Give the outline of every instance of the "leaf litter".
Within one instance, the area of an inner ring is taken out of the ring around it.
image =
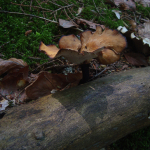
[[[135,17],[130,17],[129,21],[131,25],[130,30],[126,29],[126,27],[118,27],[118,31],[116,30],[111,30],[100,24],[80,18],[66,20],[59,18],[59,25],[63,28],[69,29],[73,27],[82,32],[82,25],[87,26],[87,30],[79,34],[78,36],[72,35],[74,34],[63,36],[59,41],[59,48],[55,45],[45,45],[42,41],[40,44],[40,51],[44,51],[52,60],[52,64],[56,69],[59,65],[59,68],[66,68],[71,66],[73,72],[65,74],[59,69],[60,75],[57,70],[56,73],[51,73],[47,71],[42,71],[41,67],[41,72],[34,74],[29,71],[29,67],[26,62],[20,59],[12,58],[8,60],[0,60],[0,93],[4,98],[0,102],[0,108],[4,110],[7,106],[8,100],[15,101],[16,104],[20,104],[43,96],[49,94],[64,90],[72,87],[77,86],[82,78],[82,74],[79,65],[83,63],[90,63],[90,75],[92,79],[96,77],[100,73],[101,77],[109,74],[112,72],[124,71],[135,67],[145,66],[149,65],[148,59],[147,59],[150,55],[150,25],[148,20],[144,23],[137,24]],[[145,7],[149,6],[149,1],[147,0],[123,1],[117,0],[111,1],[107,0],[106,2],[117,7],[121,10],[127,10],[136,11],[136,7],[135,3],[141,4]],[[113,10],[119,20],[125,15],[128,17],[125,13],[121,13],[117,10]],[[80,16],[84,8],[80,7],[75,15]],[[124,39],[125,36],[127,41],[127,47],[125,42],[119,42],[120,39]],[[25,32],[25,36],[30,36],[31,30]],[[120,31],[123,35],[123,36],[119,33]],[[56,65],[55,64],[56,61],[58,65]],[[47,68],[43,65],[42,67]],[[126,47],[125,51],[123,49]],[[88,29],[92,29],[91,31]],[[105,39],[109,39],[108,41]]]

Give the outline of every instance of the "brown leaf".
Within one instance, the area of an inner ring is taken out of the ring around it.
[[[75,26],[77,25],[71,21],[67,21],[62,19],[59,19],[59,25],[64,28],[69,28]]]
[[[33,30],[29,30],[25,32],[25,36],[28,36],[32,31]]]
[[[5,74],[3,73],[10,72],[10,71],[15,69],[18,68],[16,69],[22,68],[28,65],[27,64],[27,63],[20,59],[12,58],[11,59],[5,60],[0,61],[0,75]]]
[[[139,53],[128,53],[124,54],[125,57],[130,64],[137,66],[147,66],[148,64],[146,60],[145,56]]]
[[[5,95],[12,93],[10,92],[15,92],[16,90],[21,88],[25,86],[27,82],[28,76],[28,71],[29,67],[27,65],[26,67],[15,69],[10,72],[5,76],[4,77],[1,81],[0,83],[1,93],[3,93]]]
[[[141,38],[148,38],[149,40],[149,44],[150,42],[150,19],[149,21],[143,24],[143,27],[139,26],[138,27],[138,33]]]
[[[94,29],[96,30],[96,26],[100,26],[104,29],[106,28],[104,27],[106,26],[95,23],[92,22],[84,19],[78,19],[77,22],[77,24],[82,24],[87,23],[85,24],[89,25],[89,28]]]
[[[121,10],[135,10],[136,8],[136,6],[134,0],[106,0],[106,3],[113,5],[116,4],[114,5],[119,6]]]
[[[150,7],[150,0],[136,0],[134,1],[140,4],[145,7]]]
[[[82,77],[82,74],[80,73],[64,75],[65,74],[53,74],[46,72],[42,72],[40,74],[39,72],[39,76],[38,79],[26,88],[26,93],[28,97],[28,98],[32,99],[36,99],[43,96],[50,94],[51,94],[51,91],[55,89],[58,90],[60,90],[66,87],[68,84],[73,83],[75,87],[77,84],[78,86],[78,84]]]
[[[136,8],[135,2],[132,0],[114,0],[115,5],[119,6],[124,10],[130,10],[128,9],[132,10],[135,10]]]

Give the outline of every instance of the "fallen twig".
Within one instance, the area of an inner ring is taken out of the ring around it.
[[[70,64],[68,65],[55,65],[45,68],[44,71],[54,68],[62,68],[69,67],[78,66],[74,64]]]
[[[0,93],[0,96],[9,101],[12,101],[9,99],[5,96]]]
[[[5,13],[16,14],[28,16],[34,17],[48,21],[54,23],[59,23],[56,21],[47,19],[47,18],[42,17],[30,14],[25,13],[13,12],[6,11],[2,10],[0,10],[0,13]]]
[[[93,0],[94,5],[97,12],[100,16],[104,18],[100,13],[96,6],[95,1]]]
[[[1,45],[0,48],[1,48],[13,41],[15,41],[15,39],[11,39],[11,40]]]
[[[44,63],[31,71],[32,72],[36,71],[37,70],[45,65],[49,64],[57,60],[54,60],[56,59],[52,60],[48,62]]]
[[[11,2],[11,4],[22,6],[26,7],[30,7],[31,8],[32,7],[38,9],[47,10],[48,11],[52,11],[52,10],[41,7],[29,5],[18,4]]]
[[[39,60],[43,60],[43,58],[37,57],[26,56],[30,59]],[[24,57],[24,54],[20,52],[16,52],[18,51],[14,52],[15,53],[19,55],[20,56]],[[48,57],[47,61],[49,59]],[[44,60],[46,60],[45,58]]]
[[[102,74],[103,72],[107,70],[107,67],[99,73],[92,77],[89,81],[90,81]]]

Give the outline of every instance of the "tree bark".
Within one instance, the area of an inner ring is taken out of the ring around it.
[[[103,147],[112,143],[130,133],[142,128],[150,125],[150,119],[148,119],[150,111],[150,67],[143,68],[135,69],[114,74],[106,77],[100,78],[96,80],[74,88],[43,97],[39,99],[20,106],[11,108],[1,120],[0,118],[0,149],[3,150],[62,150],[98,150]]]

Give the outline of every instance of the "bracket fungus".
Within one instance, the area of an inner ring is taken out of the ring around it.
[[[112,30],[108,28],[105,28],[105,30],[102,29],[101,26],[97,26],[96,30],[93,34],[92,31],[85,31],[80,34],[80,40],[74,35],[63,36],[59,41],[59,48],[58,48],[54,45],[50,45],[46,46],[42,41],[40,44],[39,50],[45,52],[51,59],[56,58],[62,56],[70,62],[80,65],[83,73],[83,78],[84,78],[84,75],[89,73],[89,64],[92,59],[95,58],[102,64],[110,64],[120,59],[120,54],[122,51],[126,46],[127,45],[125,37],[120,34],[117,30]],[[86,79],[82,79],[86,82],[88,78],[88,77],[86,77]]]

